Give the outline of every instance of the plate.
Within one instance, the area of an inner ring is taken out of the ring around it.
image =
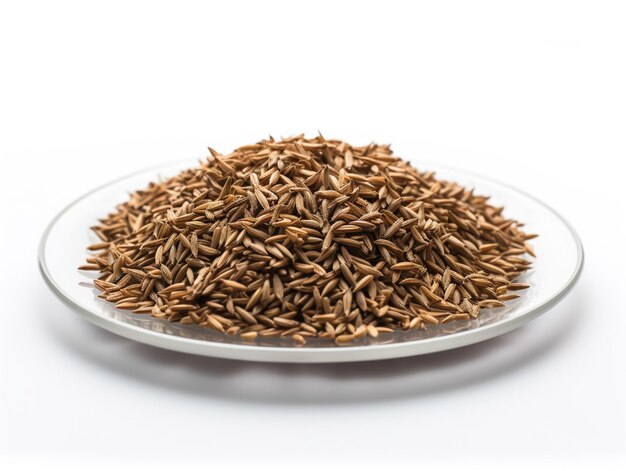
[[[563,299],[576,283],[583,266],[583,247],[575,231],[558,213],[533,197],[499,182],[463,171],[426,163],[416,166],[421,170],[434,170],[440,178],[454,181],[475,189],[477,193],[491,195],[492,204],[505,206],[505,216],[524,222],[527,232],[540,234],[532,243],[537,256],[532,269],[519,279],[532,287],[520,293],[521,297],[502,308],[482,310],[478,319],[452,322],[422,330],[400,331],[362,340],[360,344],[338,347],[329,340],[309,341],[305,347],[295,346],[290,339],[270,339],[251,342],[194,325],[181,325],[117,309],[111,304],[99,299],[91,281],[95,275],[82,273],[76,268],[84,262],[87,246],[98,241],[89,228],[118,204],[126,200],[129,192],[145,187],[150,181],[174,175],[183,169],[198,165],[196,160],[165,165],[133,174],[95,189],[72,203],[53,219],[43,235],[39,250],[39,263],[42,274],[52,291],[65,303],[95,325],[127,338],[158,347],[198,355],[252,361],[310,363],[367,361],[412,356],[451,349],[479,342],[508,332],[545,313]]]

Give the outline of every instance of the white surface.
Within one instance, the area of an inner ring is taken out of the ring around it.
[[[505,469],[533,464],[541,468],[623,469],[626,464],[626,315],[624,307],[624,181],[626,87],[624,9],[620,2],[431,2],[408,9],[399,3],[242,4],[221,1],[218,8],[189,3],[0,3],[0,196],[2,203],[0,285],[4,294],[0,335],[0,467],[7,470],[46,465],[62,469],[104,467],[157,469],[181,463],[186,469],[215,468],[331,469],[341,465],[381,469],[454,468]],[[578,229],[586,249],[587,263],[580,284],[562,305],[522,329],[493,341],[444,354],[380,363],[339,366],[287,366],[251,364],[197,358],[134,344],[93,327],[61,305],[45,286],[36,269],[36,245],[48,220],[73,198],[130,170],[203,153],[203,145],[224,149],[262,137],[316,130],[348,140],[391,142],[399,155],[425,155],[442,145],[460,152],[444,164],[466,167],[523,188],[560,210]]]
[[[469,345],[510,332],[551,309],[567,296],[579,278],[583,264],[583,249],[576,231],[556,212],[531,196],[506,185],[462,170],[456,170],[416,159],[414,163],[423,171],[434,172],[443,180],[456,182],[474,190],[476,194],[489,195],[494,206],[506,206],[506,215],[522,222],[527,233],[541,235],[532,241],[533,250],[537,255],[530,270],[519,277],[517,281],[530,284],[530,288],[522,292],[520,297],[499,309],[484,309],[478,319],[442,324],[423,330],[398,331],[375,339],[368,338],[351,346],[338,347],[331,341],[309,342],[304,346],[296,346],[288,339],[267,338],[254,344],[208,329],[199,329],[197,325],[176,324],[119,309],[97,297],[100,293],[90,282],[97,274],[81,272],[76,268],[83,264],[87,254],[86,247],[100,240],[88,229],[98,224],[98,219],[127,198],[130,191],[145,188],[149,183],[198,165],[196,160],[171,163],[134,173],[94,189],[73,202],[56,215],[44,232],[38,252],[38,260],[42,274],[52,291],[65,303],[92,323],[118,335],[150,345],[180,352],[227,359],[287,363],[325,363],[381,360],[433,353]],[[437,161],[454,157],[440,152]]]

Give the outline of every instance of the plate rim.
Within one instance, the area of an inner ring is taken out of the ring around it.
[[[555,293],[540,306],[511,319],[502,319],[493,323],[437,337],[387,344],[332,347],[288,347],[249,345],[193,339],[150,330],[112,318],[106,318],[84,308],[72,299],[52,277],[46,262],[45,247],[49,236],[58,221],[80,201],[105,188],[132,177],[164,168],[189,163],[192,159],[183,159],[164,163],[133,172],[98,186],[70,202],[48,223],[41,237],[38,247],[38,267],[47,285],[62,302],[94,325],[125,338],[163,349],[209,357],[250,361],[285,363],[332,363],[370,361],[415,356],[458,348],[487,340],[512,331],[550,310],[570,293],[580,278],[585,263],[585,254],[581,239],[572,225],[556,210],[536,197],[516,187],[487,176],[455,167],[422,160],[418,163],[426,168],[430,166],[481,179],[514,191],[542,206],[555,216],[567,228],[576,246],[577,260],[573,272],[560,290]]]

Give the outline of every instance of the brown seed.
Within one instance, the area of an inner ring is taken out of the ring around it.
[[[90,271],[98,271],[100,270],[100,266],[96,264],[86,264],[78,267],[79,270]]]
[[[439,322],[436,317],[430,314],[426,313],[420,313],[420,316],[423,320],[428,322],[432,324],[438,324]]]
[[[526,289],[530,287],[530,285],[522,283],[512,283],[508,285],[508,289],[511,290],[521,290]]]
[[[402,271],[415,270],[421,267],[422,266],[418,264],[413,262],[401,262],[395,264],[391,267],[393,270]]]
[[[210,326],[219,331],[223,332],[224,330],[224,326],[213,316],[207,316],[207,322]]]
[[[373,281],[373,276],[371,275],[366,275],[357,282],[354,287],[354,291],[357,292],[359,291],[368,285]]]
[[[241,283],[232,280],[224,279],[225,280],[221,280],[222,284],[227,287],[240,291],[244,291],[247,289],[245,285]]]
[[[139,306],[139,304],[135,302],[119,302],[117,303],[116,303],[115,307],[120,309],[133,310],[137,309]]]
[[[378,337],[379,333],[375,326],[371,325],[373,324],[368,324],[366,328],[367,334],[371,337],[375,338]]]

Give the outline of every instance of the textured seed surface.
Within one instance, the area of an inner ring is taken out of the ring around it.
[[[489,204],[488,198],[452,182],[438,180],[433,173],[420,171],[394,155],[388,145],[352,146],[342,141],[297,136],[279,141],[270,138],[223,155],[210,148],[210,156],[198,166],[134,193],[92,229],[101,241],[88,247],[90,255],[79,269],[100,272],[94,283],[102,298],[121,308],[175,322],[195,324],[249,340],[261,337],[288,337],[300,345],[311,337],[330,338],[341,346],[365,337],[372,338],[399,329],[426,329],[430,325],[479,317],[481,309],[499,307],[518,296],[510,292],[529,288],[515,279],[529,269],[533,252],[528,242],[534,235],[524,233],[520,224],[503,216],[503,209]]]

